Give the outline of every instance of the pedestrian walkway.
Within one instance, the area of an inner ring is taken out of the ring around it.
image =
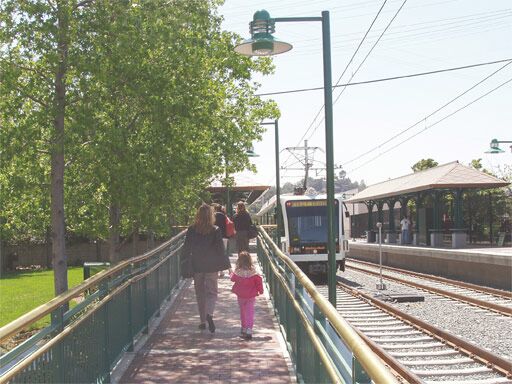
[[[194,291],[193,282],[189,279],[172,306],[163,316],[162,320],[142,348],[134,353],[133,360],[120,379],[120,383],[287,383],[296,382],[286,350],[267,295],[257,297],[253,340],[249,341],[239,338],[240,330],[239,311],[235,295],[230,292],[232,284],[227,275],[219,279],[219,294],[214,316],[217,331],[212,335],[208,330],[198,330],[199,318]]]

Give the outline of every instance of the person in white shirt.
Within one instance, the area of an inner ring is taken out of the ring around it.
[[[401,227],[401,244],[409,244],[409,239],[410,227],[411,223],[408,218],[407,216],[404,216],[402,220],[400,221]]]

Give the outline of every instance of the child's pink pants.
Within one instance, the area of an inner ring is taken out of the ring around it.
[[[242,298],[238,297],[238,302],[240,310],[241,327],[245,329],[248,328],[252,329],[254,322],[254,312],[255,298]]]

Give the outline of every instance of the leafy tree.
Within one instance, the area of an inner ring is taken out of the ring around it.
[[[269,73],[272,69],[270,59],[251,60],[236,54],[232,50],[238,36],[220,30],[221,18],[215,14],[219,1],[194,0],[172,3],[163,0],[110,2],[59,0],[48,2],[40,0],[5,0],[0,5],[0,111],[2,131],[0,178],[3,206],[1,216],[7,218],[4,228],[10,239],[42,237],[51,222],[56,294],[67,289],[66,272],[64,217],[68,231],[96,238],[109,238],[111,261],[116,261],[121,238],[142,230],[165,234],[171,220],[186,217],[212,177],[223,172],[225,159],[229,158],[230,173],[242,170],[250,165],[244,153],[263,131],[259,123],[263,118],[279,116],[274,103],[262,101],[254,95],[257,85],[250,80],[253,72]]]
[[[512,208],[512,204],[509,187],[498,188],[483,190],[469,190],[465,192],[464,207],[464,217],[470,233],[470,242],[486,240],[490,237],[491,233],[495,236],[504,222]],[[484,168],[481,163],[482,159],[473,159],[468,165],[480,171],[507,181],[507,174],[498,169],[499,174],[495,174]],[[510,173],[510,166],[508,168]]]
[[[5,123],[8,139],[12,139],[11,153],[7,155],[5,170],[10,168],[11,172],[18,173],[20,162],[15,160],[21,159],[21,163],[31,169],[24,181],[32,181],[38,180],[37,174],[38,168],[33,166],[31,161],[49,166],[49,171],[43,172],[50,175],[50,192],[52,250],[55,290],[56,294],[67,290],[67,267],[65,253],[64,194],[64,160],[66,112],[69,102],[69,72],[73,64],[68,56],[74,37],[74,27],[76,23],[76,16],[83,4],[69,1],[57,1],[53,3],[34,0],[28,1],[5,0],[0,5],[0,66],[2,70],[1,76],[4,83],[1,89],[2,104],[8,108],[2,114],[2,123]],[[8,189],[16,186],[5,177],[4,181],[8,184]],[[41,152],[46,153],[47,158],[42,160],[39,156]],[[31,183],[32,191],[37,191],[38,187]]]
[[[410,168],[414,171],[412,172],[417,172],[431,168],[438,166],[438,162],[430,158],[426,159],[421,159]]]

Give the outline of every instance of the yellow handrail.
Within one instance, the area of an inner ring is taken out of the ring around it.
[[[330,378],[332,383],[341,383],[337,372],[320,341],[304,312],[295,298],[293,293],[288,286],[286,282],[274,264],[270,262],[270,266],[274,272],[275,276],[279,280],[289,299],[293,304],[296,311],[311,341],[313,346],[319,355],[320,359],[324,366]],[[266,249],[262,249],[268,259],[271,259]]]
[[[262,224],[259,226],[265,229],[276,229],[277,227],[277,225],[275,224]]]
[[[13,335],[50,313],[59,307],[85,291],[97,285],[109,277],[115,274],[127,266],[136,263],[146,260],[167,247],[170,244],[178,240],[185,235],[186,231],[182,232],[156,248],[142,255],[123,261],[109,269],[102,271],[75,287],[57,296],[46,303],[39,306],[0,328],[0,342]]]
[[[24,370],[37,359],[56,345],[88,318],[98,310],[107,302],[131,284],[147,276],[155,270],[166,261],[167,258],[162,260],[152,267],[139,275],[129,279],[119,286],[117,287],[93,306],[91,310],[74,323],[64,328],[59,334],[54,337],[47,343],[32,354],[31,354],[29,358],[25,359],[4,375],[0,377],[0,384],[8,383],[13,378]],[[169,257],[176,253],[178,251],[173,251]]]
[[[332,326],[342,338],[374,382],[379,383],[397,383],[396,379],[369,347],[343,318],[326,298],[319,292],[311,281],[293,261],[281,251],[266,232],[262,228],[258,227],[259,233],[271,247],[275,255],[281,259],[293,272],[300,283],[308,292],[312,299],[329,321]]]

